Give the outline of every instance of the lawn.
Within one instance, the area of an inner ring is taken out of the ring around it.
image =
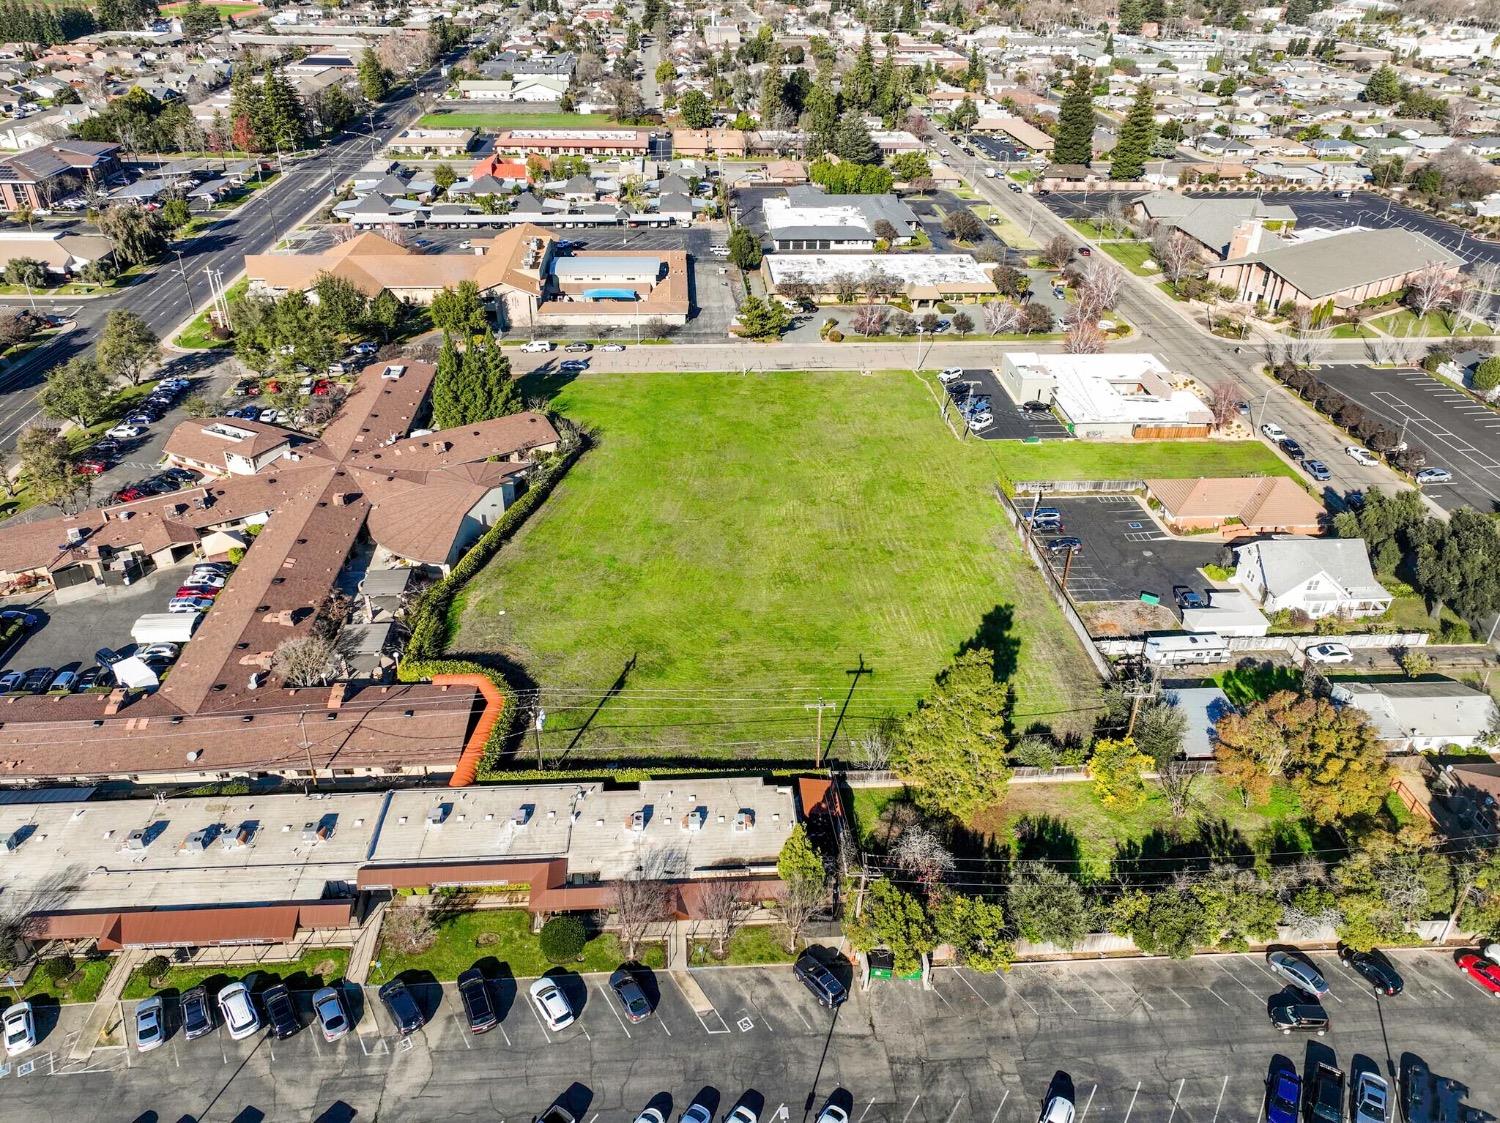
[[[992,215],[985,220],[991,231],[1010,247],[1022,250],[1034,250],[1040,248],[1034,237],[1028,234],[1015,222],[997,210],[993,210]]]
[[[1296,669],[1265,664],[1256,666],[1226,670],[1211,677],[1211,681],[1223,691],[1232,704],[1242,707],[1260,701],[1281,690],[1301,691],[1302,674]]]
[[[348,948],[323,948],[312,951],[295,961],[259,964],[213,965],[169,969],[159,987],[154,987],[141,968],[136,970],[126,984],[122,996],[126,1000],[139,999],[166,993],[180,994],[206,982],[211,992],[233,980],[255,976],[252,988],[258,992],[278,982],[284,982],[294,990],[314,989],[331,984],[342,978],[347,966]]]
[[[1170,441],[1127,443],[1072,441],[1050,441],[1037,444],[1003,441],[980,442],[994,454],[1001,475],[1008,480],[1106,480],[1150,478],[1177,478],[1281,475],[1297,479],[1295,470],[1260,441]]]
[[[20,988],[20,997],[24,999],[51,998],[63,1004],[93,1002],[102,988],[113,962],[110,957],[82,960],[73,975],[55,984],[41,969],[35,970],[25,985]]]
[[[1453,322],[1441,312],[1432,312],[1419,319],[1412,311],[1404,309],[1394,314],[1373,321],[1374,326],[1386,333],[1395,335],[1440,336],[1456,335],[1471,336],[1487,336],[1492,334],[1491,330],[1483,324],[1469,322],[1456,329]]]
[[[1362,324],[1346,324],[1335,325],[1331,332],[1331,338],[1338,339],[1348,339],[1371,338],[1375,337],[1376,333]]]
[[[194,317],[181,331],[176,337],[169,340],[172,345],[184,349],[209,349],[232,346],[232,341],[215,339],[211,334],[211,329],[207,309]],[[232,305],[244,295],[248,288],[248,278],[242,278],[231,286],[225,293],[226,301]]]
[[[1134,241],[1134,235],[1128,230],[1111,229],[1106,231],[1089,219],[1067,219],[1068,225],[1087,238],[1093,241],[1114,240],[1118,239],[1128,241]]]
[[[1144,266],[1145,261],[1154,260],[1151,245],[1144,243],[1118,242],[1109,242],[1101,245],[1102,250],[1122,265],[1135,276],[1159,276],[1159,269],[1149,269]]]
[[[225,16],[232,17],[262,10],[262,6],[257,3],[244,2],[244,0],[204,0],[204,5],[217,11]],[[165,14],[175,13],[185,8],[186,3],[173,3],[160,6],[160,11]]]
[[[693,940],[689,949],[690,966],[777,964],[791,962],[796,956],[788,952],[784,941],[785,931],[780,925],[758,925],[742,928],[731,937],[725,958],[719,959],[713,955],[714,945],[712,935],[706,934]]]
[[[598,114],[551,112],[453,111],[440,110],[423,116],[418,123],[421,127],[510,129],[517,128],[584,128],[609,126],[614,123],[608,115]]]
[[[542,741],[551,756],[808,759],[815,748],[816,715],[806,704],[827,699],[822,736],[858,732],[876,718],[909,710],[965,640],[1000,633],[1004,672],[1018,689],[1015,722],[1077,731],[1089,727],[1098,681],[1008,527],[993,495],[996,461],[991,442],[957,442],[939,421],[931,387],[907,373],[773,372],[765,374],[589,374],[561,386],[553,407],[598,433],[598,446],[584,456],[537,514],[472,584],[455,608],[455,651],[499,653],[542,687],[547,715]],[[526,397],[548,393],[545,384],[524,386]]]
[[[850,814],[853,821],[851,827],[857,840],[862,846],[868,845],[882,815],[887,807],[902,796],[906,789],[899,786],[887,787],[863,787],[850,789]]]
[[[1276,785],[1267,806],[1244,808],[1238,794],[1214,776],[1203,777],[1193,789],[1193,803],[1183,820],[1173,820],[1168,802],[1152,784],[1147,801],[1129,813],[1103,807],[1088,782],[1010,784],[1004,802],[980,818],[975,827],[990,834],[999,845],[1021,857],[1049,858],[1067,863],[1076,862],[1081,873],[1092,878],[1106,877],[1115,858],[1187,857],[1201,851],[1203,839],[1212,838],[1217,853],[1285,852],[1311,849],[1314,843],[1303,822],[1299,801],[1289,787]]]
[[[458,912],[439,926],[436,942],[426,951],[415,955],[400,955],[383,946],[378,953],[379,969],[372,968],[371,981],[378,983],[407,972],[443,981],[455,979],[459,973],[488,958],[507,966],[515,978],[538,977],[557,967],[542,956],[536,936],[531,933],[531,915],[523,909],[494,909]],[[617,937],[606,933],[587,941],[582,961],[561,965],[578,972],[610,972],[624,960]],[[659,968],[664,965],[663,948],[659,944],[642,947],[644,965]]]

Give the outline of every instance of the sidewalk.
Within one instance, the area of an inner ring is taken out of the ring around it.
[[[134,948],[121,952],[114,962],[89,1015],[70,1052],[70,1060],[85,1062],[106,1032],[112,1032],[120,1023],[115,1020],[121,1017],[119,1001],[126,984],[133,973],[149,956],[145,949]]]
[[[370,912],[351,950],[345,976],[348,983],[362,987],[367,983],[370,969],[378,946],[383,917],[390,901],[381,901]]]
[[[714,1012],[715,1008],[688,969],[688,935],[692,922],[679,920],[673,923],[667,943],[666,969],[680,989],[687,1002],[698,1016]]]

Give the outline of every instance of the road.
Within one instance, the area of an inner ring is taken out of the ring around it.
[[[360,1032],[329,1046],[310,1028],[287,1040],[229,1041],[222,1031],[188,1044],[175,1029],[159,1051],[143,1056],[118,1047],[96,1050],[86,1065],[66,1064],[68,1037],[81,1023],[81,1007],[47,1014],[30,1073],[0,1075],[0,1120],[46,1123],[98,1118],[104,1101],[118,1120],[278,1123],[283,1120],[527,1119],[566,1093],[580,1123],[627,1123],[651,1099],[669,1120],[702,1097],[716,1118],[747,1095],[764,1121],[807,1120],[834,1094],[844,1095],[851,1123],[1033,1123],[1056,1072],[1072,1078],[1079,1123],[1259,1123],[1267,1068],[1280,1056],[1304,1070],[1310,1060],[1331,1060],[1350,1072],[1375,1068],[1390,1079],[1410,1053],[1420,1054],[1436,1073],[1467,1082],[1473,1106],[1493,1111],[1500,1100],[1500,1084],[1483,1043],[1492,1037],[1494,1002],[1461,978],[1447,950],[1392,952],[1407,984],[1402,996],[1378,1000],[1326,951],[1311,956],[1332,985],[1327,1037],[1283,1037],[1267,1023],[1268,999],[1284,990],[1258,956],[1202,956],[1186,962],[1146,959],[1021,964],[1005,975],[939,967],[928,992],[912,982],[878,981],[830,1016],[780,967],[694,971],[713,1009],[696,1015],[670,975],[645,980],[656,1014],[633,1026],[620,1018],[601,976],[565,975],[562,984],[581,1017],[562,1033],[547,1033],[525,1002],[526,980],[497,978],[501,1026],[477,1039],[467,1033],[452,990],[419,987],[429,1024],[404,1045],[382,1011],[364,1010]]]
[[[304,215],[326,200],[331,189],[364,163],[418,112],[418,95],[410,88],[402,95],[379,107],[373,115],[373,129],[344,135],[303,160],[287,163],[285,174],[228,217],[188,241],[174,244],[153,274],[115,296],[85,300],[68,299],[46,302],[75,314],[74,329],[25,355],[0,377],[0,448],[12,448],[20,431],[38,415],[33,398],[48,369],[92,348],[103,320],[114,308],[135,311],[162,337],[211,297],[205,269],[220,270],[226,285],[242,270],[244,256],[270,250]],[[416,85],[422,93],[440,89],[444,82],[436,67],[419,77]],[[181,251],[181,268],[175,251]]]

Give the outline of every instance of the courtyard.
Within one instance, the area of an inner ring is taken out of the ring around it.
[[[813,756],[820,729],[825,743],[856,735],[873,720],[910,709],[962,644],[980,635],[999,651],[1001,668],[1017,689],[1015,723],[1079,732],[1091,725],[1098,681],[1006,523],[994,495],[998,461],[989,442],[958,443],[937,420],[932,389],[908,373],[778,373],[764,374],[589,374],[557,388],[553,408],[592,430],[598,439],[537,514],[467,590],[456,610],[453,651],[499,654],[538,695],[546,716],[539,747],[550,763],[595,755],[655,759],[750,758],[805,761]]]

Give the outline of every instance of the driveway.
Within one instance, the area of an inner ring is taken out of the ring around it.
[[[1325,365],[1316,374],[1325,381],[1400,432],[1412,446],[1426,450],[1428,466],[1443,466],[1453,473],[1453,483],[1424,485],[1423,493],[1448,511],[1466,505],[1490,513],[1500,513],[1500,412],[1477,402],[1473,397],[1417,369],[1379,369],[1357,364]]]
[[[1220,559],[1221,542],[1174,538],[1162,531],[1133,495],[1055,498],[1044,495],[1040,505],[1057,507],[1063,514],[1063,535],[1081,538],[1083,544],[1068,571],[1068,590],[1079,601],[1137,600],[1144,592],[1158,596],[1163,604],[1172,604],[1174,586],[1203,587],[1200,566]],[[1066,554],[1060,553],[1050,563],[1060,576],[1065,568]],[[1030,498],[1018,504],[1023,513],[1030,509]],[[1057,535],[1039,536],[1044,543]]]
[[[1028,412],[1017,405],[1003,388],[992,368],[964,368],[962,379],[950,384],[948,396],[952,399],[954,387],[967,386],[972,397],[989,397],[993,423],[975,434],[986,440],[1025,440],[1072,439],[1072,435],[1051,412]]]

